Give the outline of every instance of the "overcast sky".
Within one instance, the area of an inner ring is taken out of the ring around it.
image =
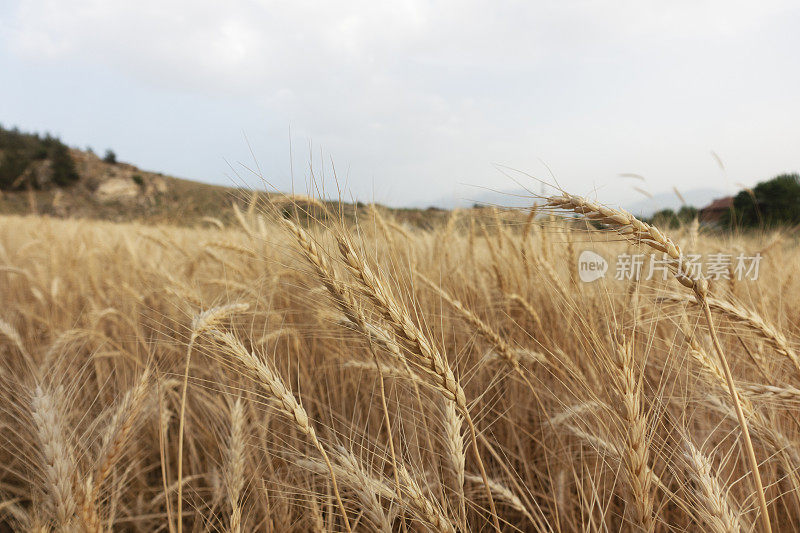
[[[115,150],[119,158],[146,169],[214,183],[259,183],[241,165],[253,166],[246,135],[265,178],[279,189],[292,187],[304,190],[310,162],[330,177],[332,160],[341,183],[356,197],[396,205],[425,204],[441,198],[479,196],[481,187],[505,190],[519,187],[493,165],[507,165],[551,182],[555,180],[573,193],[591,193],[610,204],[638,198],[631,185],[639,185],[655,193],[672,188],[730,188],[800,169],[800,3],[779,1],[479,2],[447,1],[361,2],[100,0],[7,0],[0,3],[0,124],[59,134],[69,145]],[[643,184],[617,176],[636,172],[648,180]],[[710,153],[713,149],[726,165],[724,173]],[[538,191],[540,186],[529,178],[524,184]]]

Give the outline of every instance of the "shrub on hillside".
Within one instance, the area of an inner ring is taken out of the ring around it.
[[[62,143],[56,140],[55,144],[51,147],[49,158],[52,165],[52,179],[55,184],[62,187],[70,185],[80,178],[76,170],[74,162],[67,147]]]
[[[68,148],[57,138],[47,134],[43,138],[38,134],[21,133],[17,128],[5,129],[0,125],[0,190],[8,190],[45,187],[49,182],[59,186],[67,186],[78,180],[79,176]],[[35,171],[43,168],[41,164],[49,160],[49,167],[45,173]]]
[[[650,220],[654,225],[673,228],[677,228],[683,224],[689,223],[697,217],[698,213],[697,208],[690,206],[682,206],[677,213],[673,210],[668,208],[655,212]]]

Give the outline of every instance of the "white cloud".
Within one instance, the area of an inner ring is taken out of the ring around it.
[[[354,186],[368,189],[371,177],[409,180],[408,198],[421,198],[420,186],[430,184],[433,196],[458,181],[505,181],[488,166],[495,160],[542,170],[537,158],[555,162],[566,179],[591,187],[590,173],[600,179],[633,169],[629,163],[663,168],[671,149],[678,160],[692,150],[705,155],[710,147],[703,143],[725,138],[722,105],[746,105],[759,99],[759,86],[744,79],[739,94],[726,96],[724,85],[737,79],[736,68],[763,69],[767,55],[773,63],[770,72],[783,77],[792,60],[771,41],[770,32],[798,14],[790,2],[695,2],[516,2],[407,1],[403,2],[173,1],[19,0],[3,27],[6,48],[34,63],[78,62],[101,65],[146,86],[245,102],[325,145],[335,156],[355,165]],[[748,139],[744,130],[729,145],[734,149]],[[694,119],[703,135],[683,130]]]

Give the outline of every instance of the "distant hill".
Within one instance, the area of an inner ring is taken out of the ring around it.
[[[54,137],[27,133],[0,127],[0,214],[33,214],[63,217],[100,219],[120,222],[137,221],[154,224],[196,225],[205,218],[212,217],[226,224],[236,224],[232,202],[246,209],[254,195],[253,190],[215,185],[178,178],[140,169],[131,164],[116,161],[115,156],[101,158],[92,152],[70,148]],[[400,222],[419,227],[427,227],[445,218],[447,213],[438,209],[392,209],[380,207],[390,212]],[[345,206],[342,212],[348,218],[366,212],[367,206],[360,203]],[[259,209],[266,199],[288,205],[286,196],[259,192]],[[333,202],[326,202],[333,212],[340,212]]]
[[[77,179],[66,185],[51,183],[47,177],[48,165],[47,160],[37,163],[33,172],[39,176],[42,186],[30,186],[0,192],[0,213],[17,214],[43,214],[60,217],[96,218],[117,221],[127,221],[138,220],[150,223],[177,223],[191,225],[206,216],[229,218],[232,201],[245,202],[250,193],[239,189],[206,184],[163,175],[159,173],[146,171],[125,163],[107,163],[94,154],[69,148],[69,153],[74,163]]]

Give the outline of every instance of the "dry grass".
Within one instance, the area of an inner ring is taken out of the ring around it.
[[[383,209],[367,208],[358,224],[296,216],[292,201],[271,212],[239,209],[201,228],[161,227],[27,217],[4,217],[0,226],[0,465],[0,530],[119,531],[699,531],[800,530],[800,377],[797,350],[799,252],[791,237],[711,235],[694,224],[667,234],[625,214],[568,194],[533,212],[461,211],[425,230],[405,227]],[[674,275],[668,280],[606,280],[584,285],[576,278],[575,259],[586,248],[609,258],[637,247],[664,253]],[[683,246],[696,253],[764,253],[759,281],[709,281],[682,271]],[[326,207],[305,201],[311,206],[319,217]]]

